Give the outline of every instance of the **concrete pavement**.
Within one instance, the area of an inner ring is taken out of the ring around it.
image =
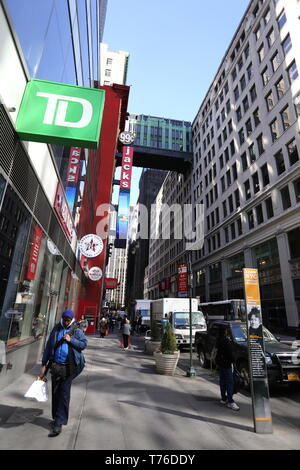
[[[241,408],[239,412],[235,412],[219,404],[219,388],[215,378],[208,379],[202,377],[188,378],[183,370],[178,368],[175,376],[161,376],[156,373],[153,357],[144,354],[142,338],[133,338],[133,348],[124,352],[120,347],[117,335],[113,334],[105,338],[88,337],[88,347],[85,352],[87,364],[82,374],[73,382],[69,422],[60,435],[54,438],[48,438],[49,424],[51,417],[51,399],[46,404],[22,398],[39,371],[39,365],[20,377],[16,382],[0,392],[0,449],[13,450],[104,450],[109,454],[114,450],[126,451],[137,450],[282,450],[300,449],[300,429],[289,422],[277,412],[273,414],[273,435],[257,435],[253,429],[251,398],[240,394],[235,397]]]

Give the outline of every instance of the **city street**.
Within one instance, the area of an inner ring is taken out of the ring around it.
[[[144,338],[133,336],[131,350],[125,351],[120,348],[118,335],[114,333],[105,338],[91,336],[85,354],[87,365],[82,374],[73,382],[69,422],[60,435],[52,439],[48,437],[51,414],[51,399],[46,403],[26,400],[23,396],[39,370],[39,365],[21,376],[15,383],[0,392],[0,449],[55,450],[101,450],[110,455],[112,451],[149,450],[285,450],[300,449],[300,428],[299,393],[275,391],[272,397],[273,434],[265,435],[256,434],[253,429],[251,400],[249,394],[239,394],[236,399],[241,408],[237,413],[219,404],[219,390],[217,377],[208,370],[201,370],[196,365],[197,377],[188,379],[185,370],[189,364],[189,352],[183,352],[175,376],[163,376],[156,373],[153,356],[144,354]]]

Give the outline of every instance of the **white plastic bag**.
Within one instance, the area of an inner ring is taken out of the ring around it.
[[[48,393],[48,383],[42,380],[35,380],[29,388],[27,392],[25,393],[24,397],[29,398],[35,399],[39,402],[46,402],[48,399],[49,394]]]

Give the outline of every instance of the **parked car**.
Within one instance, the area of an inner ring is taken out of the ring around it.
[[[195,344],[201,367],[215,366],[215,354],[216,350],[215,346],[221,330],[226,326],[230,329],[230,337],[236,366],[243,378],[245,390],[250,388],[250,379],[248,355],[247,334],[247,330],[246,323],[238,321],[213,321],[208,323],[208,328],[206,332],[196,332]],[[267,328],[263,327],[265,351],[265,357],[269,384],[284,383],[300,383],[300,356],[297,364],[295,360],[295,349],[288,345],[280,342]]]

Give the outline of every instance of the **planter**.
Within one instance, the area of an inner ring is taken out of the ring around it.
[[[174,375],[177,365],[179,359],[180,353],[181,352],[177,351],[172,354],[164,354],[159,351],[155,351],[153,354],[156,364],[156,369],[159,374],[168,375]]]
[[[145,352],[148,354],[153,355],[154,351],[158,350],[160,347],[161,342],[159,341],[151,341],[149,340],[145,342]]]

